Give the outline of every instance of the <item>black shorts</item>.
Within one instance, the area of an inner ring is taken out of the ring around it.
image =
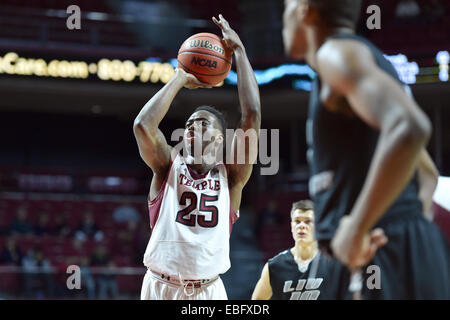
[[[372,261],[365,267],[361,269],[362,281],[361,298],[365,300],[396,300],[429,299],[446,300],[450,299],[450,248],[438,227],[424,218],[421,213],[411,213],[399,214],[391,219],[384,219],[383,224],[379,225],[384,231],[388,238],[388,243],[378,250]],[[354,297],[349,290],[349,271],[344,268],[340,271],[348,275],[333,278],[340,279],[341,283],[335,285],[341,290],[336,299],[350,299]],[[380,280],[378,289],[374,280],[375,268],[368,268],[372,265],[379,267]],[[347,283],[342,283],[342,279],[346,279]]]
[[[449,246],[438,227],[424,218],[421,212],[406,213],[384,222],[381,226],[388,238],[388,243],[379,250],[370,264],[380,266],[381,284],[381,289],[367,289],[366,280],[371,275],[364,272],[363,292],[363,299],[450,299],[450,253]]]

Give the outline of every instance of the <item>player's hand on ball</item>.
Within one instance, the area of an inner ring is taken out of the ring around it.
[[[212,88],[213,86],[209,84],[201,82],[193,75],[184,71],[184,70],[180,68],[176,68],[175,72],[175,76],[183,78],[185,82],[184,87],[189,89],[208,88]]]
[[[235,49],[239,47],[243,48],[243,44],[238,35],[230,26],[227,20],[220,14],[219,15],[219,20],[218,20],[214,17],[212,17],[213,22],[221,29],[223,36],[223,40],[226,45],[230,50],[234,51]]]
[[[335,257],[350,268],[358,268],[367,265],[372,259],[378,249],[386,244],[388,240],[382,229],[378,228],[373,230],[369,233],[359,234],[356,224],[351,216],[344,216],[341,220],[338,228],[331,242],[331,247]]]

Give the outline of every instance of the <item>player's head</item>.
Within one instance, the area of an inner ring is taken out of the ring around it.
[[[199,148],[201,155],[209,152],[215,153],[224,146],[225,132],[227,126],[226,121],[222,113],[213,107],[209,106],[198,106],[185,123],[185,129],[184,140],[186,149],[190,155],[194,156],[194,149]]]
[[[319,28],[335,29],[340,28],[354,29],[359,18],[361,7],[361,0],[285,0],[285,6],[283,16],[283,41],[285,50],[288,55],[295,58],[303,59],[308,47],[308,41],[312,40],[307,31]]]
[[[291,211],[291,231],[294,239],[296,243],[300,243],[302,245],[309,245],[315,241],[314,231],[315,233],[314,213],[314,209],[313,202],[309,200],[302,200],[297,202],[293,203]]]

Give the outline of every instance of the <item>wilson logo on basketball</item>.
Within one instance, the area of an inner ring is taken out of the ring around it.
[[[207,40],[192,40],[188,43],[190,44],[190,48],[199,48],[197,47],[203,48],[210,49],[223,55],[225,54],[225,53],[224,49],[219,46],[211,44],[211,42]]]
[[[217,68],[217,61],[213,61],[208,59],[205,59],[194,56],[191,62],[191,64],[195,64],[203,67],[204,66],[215,69]]]

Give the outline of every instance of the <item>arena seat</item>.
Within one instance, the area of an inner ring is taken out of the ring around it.
[[[7,273],[3,274],[0,274],[0,292],[7,292],[8,294],[12,294],[16,295],[20,293],[22,289],[22,278],[21,274],[17,273]]]

